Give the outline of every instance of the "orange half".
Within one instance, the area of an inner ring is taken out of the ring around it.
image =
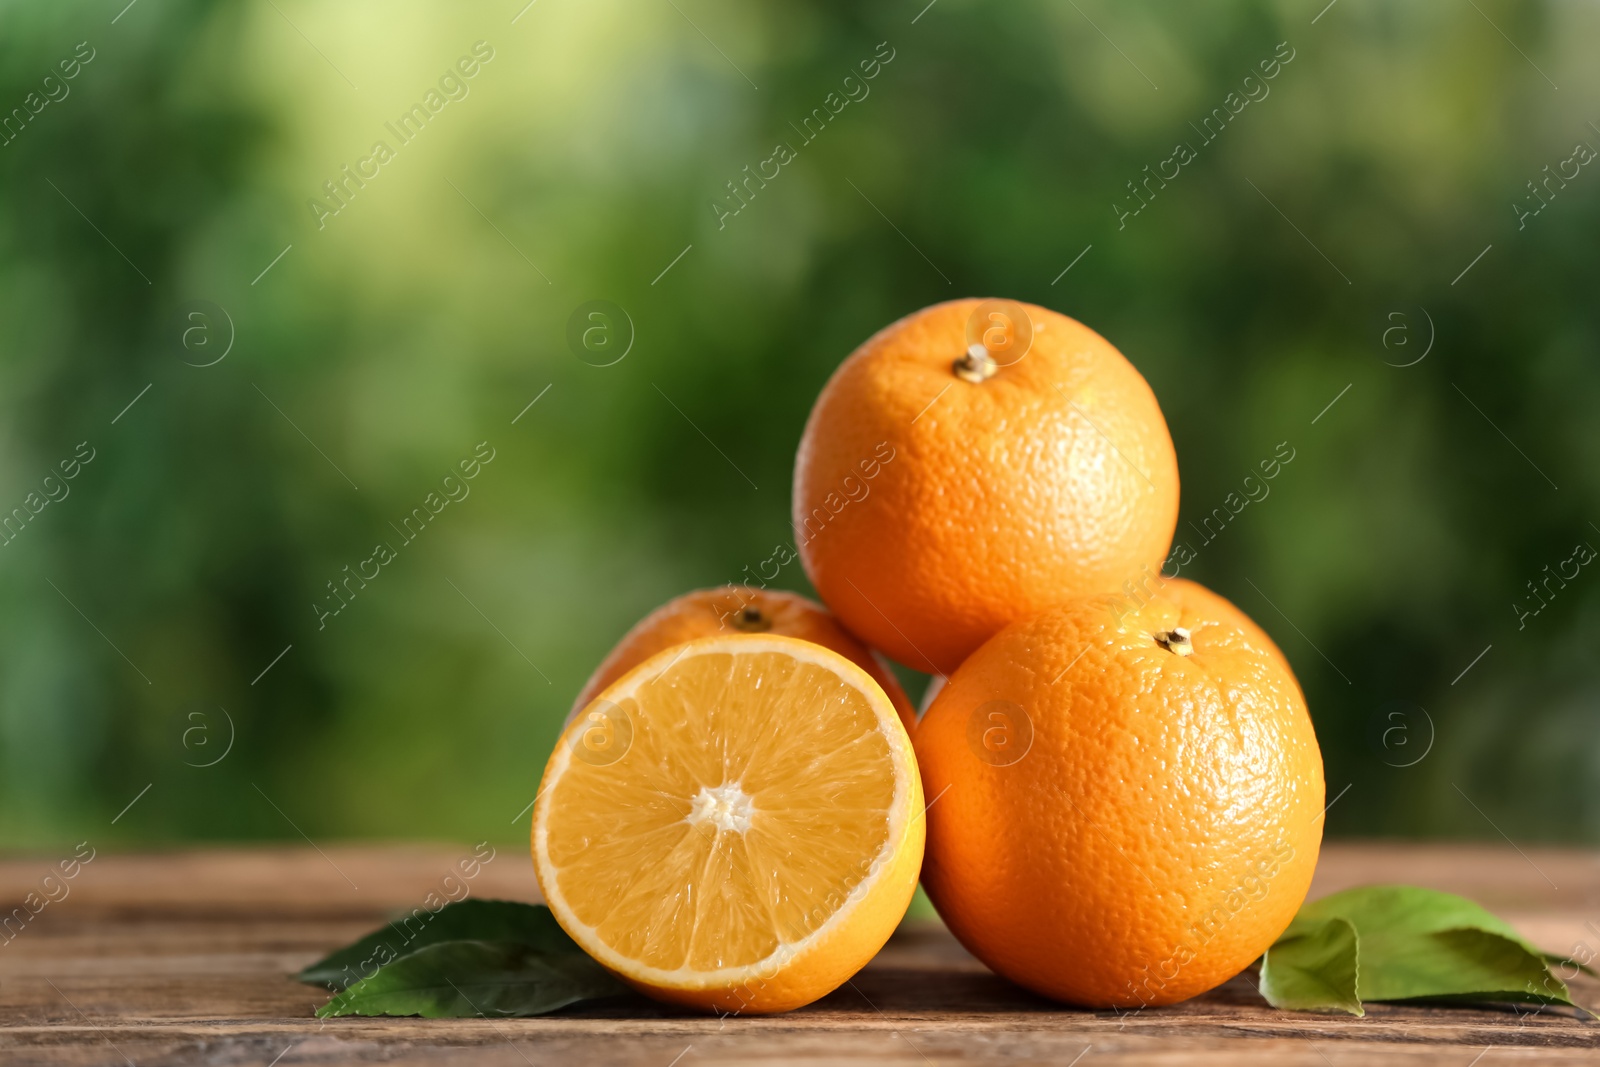
[[[903,916],[915,888],[924,848],[923,798],[912,745],[890,699],[864,670],[838,653],[806,641],[771,635],[725,635],[701,639],[658,653],[606,688],[566,730],[547,764],[533,820],[532,851],[539,883],[557,921],[590,955],[631,985],[659,999],[712,1011],[762,1013],[788,1010],[812,1002],[846,981],[877,953]]]

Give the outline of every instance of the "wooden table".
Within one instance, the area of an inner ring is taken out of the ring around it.
[[[1540,1063],[1600,1063],[1600,1025],[1559,1010],[1455,1009],[1371,1005],[1366,1019],[1282,1012],[1267,1008],[1245,976],[1187,1004],[1127,1016],[1062,1008],[1026,994],[986,971],[934,922],[904,928],[854,982],[810,1008],[780,1017],[707,1019],[644,1003],[523,1020],[314,1019],[319,992],[288,977],[307,962],[376,926],[393,910],[418,904],[470,847],[407,846],[195,851],[96,857],[47,904],[0,949],[0,1063],[11,1064],[302,1064],[348,1063],[533,1065],[606,1064],[681,1067],[709,1064],[1073,1063],[1088,1067],[1112,1063],[1349,1065],[1381,1062],[1488,1066],[1537,1058]],[[1467,894],[1509,919],[1542,948],[1569,953],[1579,942],[1600,950],[1600,853],[1487,846],[1349,844],[1326,847],[1312,895],[1374,881],[1408,882]],[[503,848],[470,884],[474,896],[535,900],[537,890],[526,853]],[[68,853],[0,861],[0,898],[8,914]],[[1581,977],[1573,986],[1577,1000],[1600,1006],[1600,981]]]

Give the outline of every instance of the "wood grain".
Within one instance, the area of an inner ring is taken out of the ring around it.
[[[1366,1019],[1281,1012],[1266,1007],[1247,974],[1188,1004],[1124,1015],[1068,1009],[1037,999],[987,972],[936,923],[905,928],[855,980],[811,1008],[775,1018],[700,1018],[641,1001],[529,1020],[314,1019],[322,995],[289,977],[295,970],[435,891],[470,847],[419,845],[98,855],[0,949],[0,1060],[7,1064],[321,1064],[342,1063],[538,1065],[857,1064],[1001,1063],[1106,1064],[1441,1064],[1488,1067],[1518,1059],[1558,1064],[1600,1061],[1600,1025],[1565,1011],[1371,1005]],[[1600,854],[1567,850],[1404,844],[1329,844],[1312,895],[1372,882],[1406,882],[1467,894],[1501,914],[1544,948],[1569,953],[1580,943],[1600,953]],[[537,900],[527,855],[503,850],[469,883],[474,896]],[[66,854],[0,860],[0,911],[11,913]],[[1600,981],[1581,977],[1573,986],[1578,1000],[1600,1006]]]

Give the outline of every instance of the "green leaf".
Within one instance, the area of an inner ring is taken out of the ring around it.
[[[1450,893],[1410,886],[1378,885],[1351,889],[1305,904],[1296,917],[1296,921],[1344,917],[1358,928],[1365,952],[1369,938],[1386,936],[1393,931],[1409,935],[1465,928],[1478,929],[1497,934],[1522,946],[1533,955],[1542,955],[1507,923],[1472,901]]]
[[[1361,994],[1369,999],[1393,1000],[1450,997],[1466,1000],[1572,1004],[1567,986],[1547,968],[1541,954],[1529,952],[1521,943],[1487,931],[1464,927],[1405,939],[1393,938],[1389,949],[1396,957],[1371,983],[1363,983]]]
[[[581,952],[545,906],[506,901],[469,899],[449,904],[435,913],[421,907],[299,971],[298,980],[339,990],[373,974],[384,965],[421,948],[445,941],[472,940],[525,944],[553,952]]]
[[[1556,965],[1569,966],[1591,977],[1600,977],[1600,974],[1590,967],[1573,959],[1554,953],[1541,953],[1542,958],[1546,964],[1552,966]]]
[[[1324,981],[1342,971],[1336,935],[1328,931],[1328,924],[1341,919],[1354,930],[1357,1002],[1429,999],[1474,1002],[1526,1002],[1572,1005],[1568,988],[1546,965],[1552,959],[1524,939],[1508,924],[1471,901],[1452,894],[1406,886],[1372,886],[1345,891],[1307,904],[1268,954],[1263,970],[1263,993],[1271,970],[1275,990],[1290,1008],[1294,999],[1315,1000],[1301,971]]]
[[[628,988],[581,951],[551,951],[526,944],[506,941],[457,940],[432,943],[388,964],[371,977],[355,983],[318,1010],[317,1017],[397,1015],[418,1015],[430,1018],[496,1016],[508,1017],[541,1015],[580,1002],[625,994]]]
[[[1357,930],[1347,919],[1336,917],[1302,923],[1298,918],[1289,931],[1271,947],[1264,958],[1259,989],[1273,1007],[1306,1011],[1345,1011],[1358,1016],[1365,1014],[1358,992],[1359,946]]]

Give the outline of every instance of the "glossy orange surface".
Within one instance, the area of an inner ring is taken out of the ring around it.
[[[993,970],[1045,996],[1081,1006],[1134,1008],[1176,1002],[1213,988],[1252,963],[1286,928],[1304,898],[1317,860],[1323,824],[1324,784],[1320,751],[1299,685],[1271,639],[1232,604],[1192,582],[1173,579],[1147,595],[1087,597],[1007,628],[979,649],[949,680],[920,723],[915,742],[930,808],[923,884],[953,934]]]
[[[1041,307],[1023,304],[1033,337],[1025,353],[1004,356],[992,376],[976,383],[958,375],[952,364],[969,350],[969,329],[981,302],[967,298],[925,308],[881,330],[853,353],[828,381],[809,418],[797,456],[792,519],[802,561],[820,596],[854,633],[908,667],[947,674],[1000,627],[1076,596],[1119,589],[1125,581],[1158,572],[1170,546],[1178,509],[1178,470],[1172,443],[1154,395],[1137,370],[1105,339],[1073,319]]]

